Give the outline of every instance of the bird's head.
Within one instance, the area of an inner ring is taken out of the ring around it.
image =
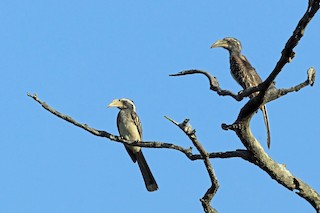
[[[125,98],[120,98],[122,99],[116,99],[111,102],[107,107],[109,108],[110,107],[116,107],[120,109],[120,110],[123,109],[129,109],[135,111],[136,111],[136,108],[133,101],[129,99]]]
[[[240,53],[242,49],[242,47],[240,41],[235,38],[227,37],[225,38],[224,38],[215,42],[211,47],[212,48],[221,47],[226,49],[231,52],[236,52]]]

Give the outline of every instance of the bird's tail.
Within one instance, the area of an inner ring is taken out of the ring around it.
[[[264,122],[266,127],[267,133],[267,145],[270,150],[270,143],[271,143],[270,139],[271,141],[270,136],[270,129],[268,115],[266,105],[262,105],[264,106],[261,106],[261,111],[263,112]]]
[[[158,188],[158,186],[148,165],[141,150],[140,151],[135,153],[138,164],[144,180],[147,190],[151,192],[157,190]]]

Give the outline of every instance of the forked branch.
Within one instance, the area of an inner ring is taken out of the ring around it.
[[[86,124],[82,124],[71,117],[58,111],[44,102],[40,100],[36,94],[32,95],[28,93],[27,95],[38,103],[46,110],[56,116],[76,126],[81,128],[90,133],[96,136],[108,138],[112,141],[127,144],[133,145],[146,148],[160,148],[176,150],[186,155],[191,161],[198,160],[202,160],[204,159],[202,155],[192,153],[192,147],[186,148],[170,143],[165,142],[153,141],[128,141],[121,137],[117,136],[105,131],[95,129]],[[209,158],[234,158],[234,157],[246,159],[250,158],[249,154],[244,150],[235,150],[237,151],[217,152],[213,153],[209,153]]]
[[[198,140],[194,130],[189,123],[189,119],[185,119],[182,123],[179,123],[170,118],[166,116],[165,115],[166,118],[180,128],[188,137],[192,142],[195,147],[196,147],[204,161],[205,166],[209,175],[211,181],[211,185],[204,195],[200,200],[204,209],[205,213],[215,213],[218,211],[212,207],[210,203],[212,199],[216,193],[219,187],[219,184],[210,160],[209,154]]]
[[[274,69],[266,80],[256,87],[252,87],[245,90],[236,95],[229,91],[220,89],[218,82],[214,82],[212,79],[216,80],[216,78],[211,76],[208,72],[196,70],[194,69],[181,72],[170,76],[177,76],[193,74],[204,74],[209,79],[210,85],[210,89],[216,92],[220,95],[228,95],[239,101],[253,93],[259,91],[259,94],[255,97],[249,100],[241,110],[235,122],[231,125],[223,124],[222,128],[226,130],[231,130],[235,131],[241,141],[250,153],[252,158],[255,158],[251,162],[258,166],[267,173],[280,184],[292,191],[296,189],[296,193],[307,201],[320,213],[320,196],[315,190],[289,172],[284,165],[279,164],[270,158],[253,135],[250,128],[250,121],[253,116],[260,106],[268,102],[276,99],[291,92],[298,91],[304,87],[309,85],[313,86],[315,79],[315,69],[311,67],[308,71],[308,77],[306,81],[298,85],[288,89],[276,89],[273,83],[278,74],[279,74],[287,63],[291,62],[295,55],[293,50],[301,39],[308,24],[319,9],[320,4],[320,0],[309,0],[309,4],[307,10],[299,22],[291,37],[288,40],[282,52],[282,54]]]

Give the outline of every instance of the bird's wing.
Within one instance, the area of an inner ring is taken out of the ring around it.
[[[243,55],[241,55],[240,58],[241,58],[242,66],[244,66],[244,69],[248,71],[247,76],[247,82],[246,88],[247,88],[259,85],[262,81],[260,77],[253,66],[250,64],[247,58]]]
[[[247,59],[244,55],[240,55],[240,57],[238,57],[234,56],[230,58],[231,68],[231,73],[233,77],[243,88],[244,89],[251,87],[253,87],[259,85],[262,81],[260,77],[256,71],[254,67],[253,68]],[[250,98],[254,97],[258,93],[253,93],[250,97]]]
[[[136,112],[135,111],[131,111],[131,115],[132,119],[138,130],[140,136],[140,140],[142,140],[142,126],[139,118]]]
[[[124,111],[120,111],[117,118],[117,124],[118,130],[121,136],[128,140],[141,140],[141,135],[135,122],[130,111],[128,114]],[[133,162],[136,162],[137,160],[135,153],[139,151],[140,147],[135,147],[127,145],[125,145],[125,147]],[[126,116],[129,115],[131,115],[132,116]]]

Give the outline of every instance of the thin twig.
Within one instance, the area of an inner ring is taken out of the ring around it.
[[[228,90],[223,90],[219,85],[219,83],[216,77],[212,76],[209,72],[201,70],[196,69],[192,69],[190,70],[186,70],[179,72],[175,74],[171,74],[168,76],[179,76],[195,74],[201,74],[205,75],[208,79],[209,80],[210,90],[217,92],[218,95],[223,96],[230,96],[239,101],[243,99],[243,96],[238,94],[239,95],[235,94]]]

